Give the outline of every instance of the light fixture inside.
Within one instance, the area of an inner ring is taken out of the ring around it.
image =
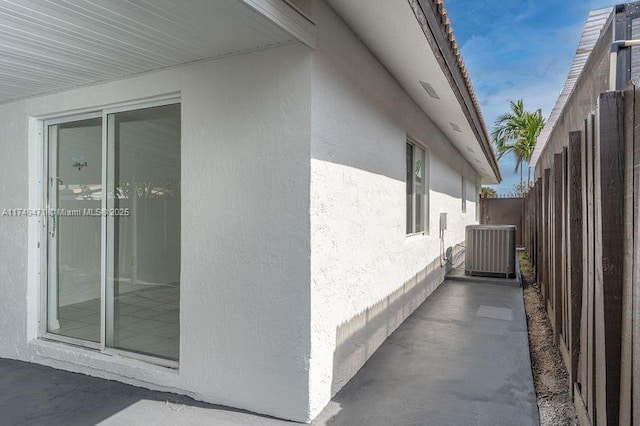
[[[469,146],[466,146],[466,148],[469,152],[474,153],[476,152]]]
[[[457,123],[450,122],[450,124],[453,130],[458,132],[462,132],[462,130],[459,125],[455,124]]]
[[[432,85],[423,81],[419,81],[419,82],[427,93],[431,97],[435,99],[440,99],[440,97]]]

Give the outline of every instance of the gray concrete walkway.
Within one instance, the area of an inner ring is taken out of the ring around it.
[[[530,367],[527,336],[521,289],[512,287],[465,282],[447,281],[388,339],[313,423],[317,425],[538,425],[538,415]],[[141,389],[119,383],[56,370],[42,366],[0,359],[0,425],[59,425],[285,425],[290,423],[241,411],[197,402],[185,397]]]
[[[338,394],[315,422],[321,424],[357,426],[362,425],[538,425],[538,412],[531,370],[525,313],[521,287],[448,280],[439,287],[387,340],[359,372]]]

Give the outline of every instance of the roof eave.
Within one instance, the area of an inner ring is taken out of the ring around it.
[[[502,178],[498,164],[491,142],[490,136],[483,118],[481,110],[467,70],[445,9],[442,0],[408,0],[441,68],[456,96],[474,133],[482,148],[485,156],[490,164],[497,183],[501,182]]]

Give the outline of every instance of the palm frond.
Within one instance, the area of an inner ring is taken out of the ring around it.
[[[494,123],[494,128],[491,134],[497,153],[497,158],[500,159],[507,153],[513,153],[516,158],[516,172],[523,162],[529,163],[535,149],[537,139],[545,125],[545,121],[540,110],[533,112],[526,111],[523,100],[520,99],[516,101],[510,101],[510,111],[502,114],[497,117]]]

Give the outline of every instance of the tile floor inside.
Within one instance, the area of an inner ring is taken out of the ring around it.
[[[179,359],[179,285],[157,285],[149,288],[128,292],[116,297],[114,308],[115,312],[114,329],[114,347],[139,353],[175,360]],[[100,338],[100,298],[60,307],[58,313],[60,328],[51,332],[59,335],[97,342]]]

